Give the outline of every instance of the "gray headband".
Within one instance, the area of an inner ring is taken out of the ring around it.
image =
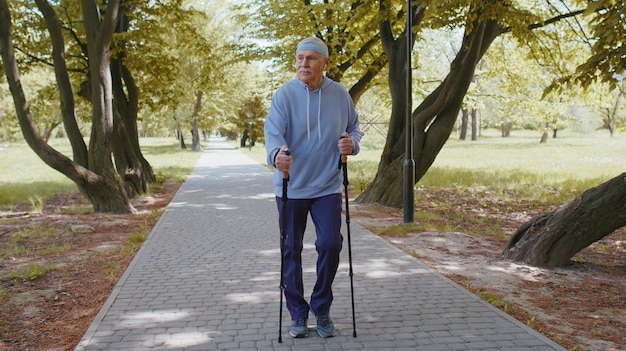
[[[296,54],[303,50],[312,50],[318,52],[327,58],[329,55],[328,49],[322,40],[312,37],[314,38],[308,38],[303,40],[299,43],[297,47]]]

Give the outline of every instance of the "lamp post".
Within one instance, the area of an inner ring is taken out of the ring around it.
[[[412,72],[411,65],[412,43],[412,11],[411,0],[407,0],[406,21],[406,43],[407,47],[406,72],[406,123],[405,144],[404,177],[404,223],[414,223],[414,194],[415,164],[413,157],[413,138],[412,101]]]

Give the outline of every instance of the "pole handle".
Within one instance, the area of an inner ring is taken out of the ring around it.
[[[288,180],[289,178],[289,172],[282,172],[282,175],[283,179]],[[285,155],[291,155],[290,151],[288,150],[284,151],[282,151],[282,154]]]
[[[340,162],[343,164],[347,163],[347,155],[341,154],[340,152]],[[340,139],[348,138],[347,133],[343,133],[345,134],[341,136]],[[341,168],[341,164],[339,165],[340,167],[338,168]]]

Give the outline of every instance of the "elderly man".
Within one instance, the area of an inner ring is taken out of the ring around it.
[[[363,134],[359,127],[359,121],[352,99],[345,87],[323,75],[330,63],[328,48],[322,40],[313,37],[302,40],[297,47],[295,61],[297,77],[279,88],[274,95],[265,124],[265,138],[268,164],[275,168],[274,179],[276,200],[280,211],[283,173],[289,173],[288,198],[284,211],[286,238],[284,242],[284,278],[286,306],[290,313],[292,321],[289,333],[293,338],[308,337],[308,315],[311,310],[316,318],[318,334],[322,337],[335,336],[335,328],[329,313],[333,299],[332,286],[338,267],[343,238],[341,234],[342,186],[342,174],[339,165],[341,155],[356,155],[359,151],[359,142]],[[309,212],[316,229],[317,279],[308,304],[304,296],[301,255],[303,248],[303,238]]]

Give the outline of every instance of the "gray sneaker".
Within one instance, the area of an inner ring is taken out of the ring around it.
[[[308,336],[307,320],[305,319],[295,319],[297,320],[292,320],[292,323],[289,332],[290,336],[294,338],[304,338]]]
[[[317,332],[320,337],[325,338],[331,337],[335,336],[335,331],[334,324],[332,320],[329,315],[323,315],[319,316],[316,316],[317,322]]]

